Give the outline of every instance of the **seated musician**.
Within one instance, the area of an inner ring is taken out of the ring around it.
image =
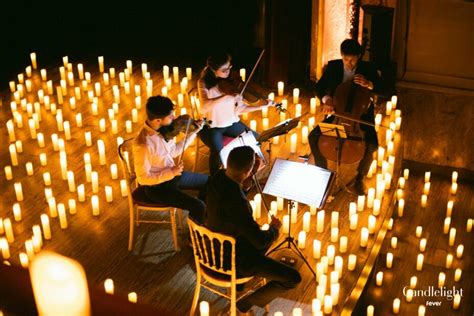
[[[201,102],[201,112],[204,117],[211,121],[210,127],[205,127],[200,134],[201,140],[210,148],[209,167],[209,171],[211,175],[217,172],[221,163],[219,154],[223,146],[223,136],[236,137],[242,133],[251,129],[239,120],[239,114],[260,110],[271,104],[271,101],[266,100],[264,104],[252,106],[247,105],[237,90],[237,87],[228,87],[230,82],[225,80],[229,77],[232,66],[231,61],[231,56],[227,54],[216,54],[208,58],[206,67],[202,71],[198,84],[199,97]],[[255,131],[252,131],[257,139],[258,135]]]
[[[254,305],[263,307],[281,293],[296,286],[301,280],[299,272],[291,267],[265,256],[266,252],[278,236],[281,223],[276,217],[272,217],[270,228],[266,231],[261,230],[259,226],[252,217],[252,209],[246,196],[242,189],[242,183],[251,174],[255,159],[255,152],[250,146],[236,147],[230,152],[227,162],[227,169],[219,171],[210,178],[207,193],[207,227],[211,230],[235,237],[236,241],[236,257],[237,273],[239,277],[256,276],[266,278],[268,283],[250,295],[237,302],[237,308],[242,312],[246,312]]]
[[[167,141],[164,127],[171,125],[174,119],[174,105],[170,99],[162,96],[153,96],[148,99],[146,105],[147,118],[142,128],[134,140],[133,151],[134,165],[138,183],[145,187],[145,195],[151,200],[157,203],[175,207],[189,211],[189,215],[198,222],[203,222],[205,213],[205,197],[208,175],[183,171],[183,161],[176,163],[174,158],[179,157],[187,147],[191,144],[202,127],[202,123],[198,123],[198,128],[194,131],[189,133],[185,144],[184,139],[178,143],[172,138]],[[198,199],[183,192],[183,189],[199,190]]]
[[[376,69],[370,63],[360,60],[362,49],[360,45],[356,40],[351,39],[347,39],[342,42],[340,47],[342,59],[333,60],[329,62],[321,78],[317,83],[315,88],[317,97],[323,102],[322,110],[324,114],[329,114],[334,112],[333,96],[338,85],[351,79],[355,84],[376,92],[381,89],[381,81]],[[361,124],[360,128],[364,134],[364,138],[366,143],[365,151],[358,167],[354,185],[354,189],[358,195],[365,195],[364,179],[370,167],[373,157],[373,153],[378,147],[377,135],[374,127]],[[318,143],[321,132],[318,125],[311,132],[309,136],[309,144],[317,166],[327,169],[327,160],[321,153]],[[374,109],[372,105],[361,115],[360,119],[374,124]],[[335,116],[329,116],[323,122],[330,123],[334,121]]]

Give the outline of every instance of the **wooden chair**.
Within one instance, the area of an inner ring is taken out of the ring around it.
[[[136,179],[134,168],[132,151],[133,137],[124,141],[118,148],[118,153],[127,184],[128,196],[128,201],[130,216],[130,220],[129,243],[128,248],[130,252],[133,248],[134,244],[134,227],[139,225],[139,223],[171,224],[172,237],[175,250],[179,252],[180,248],[178,238],[176,220],[176,212],[178,215],[178,220],[181,229],[183,229],[182,212],[181,210],[167,205],[157,204],[146,197],[144,187],[139,185]],[[170,220],[140,220],[140,211],[151,211],[168,212]]]
[[[250,277],[241,278],[237,277],[235,258],[235,250],[236,242],[235,238],[219,233],[214,232],[201,225],[196,224],[192,219],[188,218],[188,225],[191,237],[196,267],[196,286],[193,300],[190,315],[194,316],[198,303],[201,286],[229,300],[230,300],[230,312],[231,316],[236,315],[236,303],[241,299],[247,296],[263,285],[266,281],[262,278]],[[236,285],[250,282],[253,278],[256,281],[254,286],[244,291],[237,296],[237,292]],[[224,253],[228,254],[230,251],[230,260],[225,259]],[[226,292],[221,291],[216,287],[228,289]]]

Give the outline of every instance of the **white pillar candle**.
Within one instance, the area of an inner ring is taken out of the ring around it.
[[[448,234],[450,229],[451,219],[451,217],[446,217],[444,221],[443,233],[446,234]]]
[[[284,82],[280,81],[277,83],[278,89],[278,96],[283,96],[284,94]]]
[[[314,114],[316,113],[317,103],[317,99],[313,97],[313,98],[310,99],[310,114]]]
[[[290,138],[290,153],[292,154],[296,153],[297,145],[297,134],[295,133],[293,133]]]
[[[391,247],[394,249],[398,248],[397,247],[398,241],[397,236],[396,238],[395,236],[391,238]]]
[[[14,235],[11,221],[9,218],[5,218],[3,221],[3,225],[5,234],[5,236],[8,242],[11,243],[14,241]]]
[[[353,254],[350,254],[348,258],[348,270],[350,271],[354,271],[356,267],[357,261],[357,256]]]
[[[406,292],[406,294],[405,298],[407,302],[411,302],[413,299],[413,297],[414,293],[412,289],[408,289]]]
[[[288,233],[289,231],[289,222],[290,220],[289,215],[284,215],[283,218],[283,233]]]
[[[271,214],[276,215],[277,213],[277,201],[271,201],[270,206],[270,210]]]
[[[121,193],[122,197],[126,197],[128,194],[128,188],[126,180],[120,180]]]
[[[299,103],[295,105],[295,116],[299,117],[300,115],[301,117],[302,111],[302,105]]]
[[[386,255],[386,267],[390,269],[391,267],[392,269],[393,263],[393,254],[390,252],[389,251]]]
[[[76,190],[76,188],[74,176],[74,172],[72,171],[67,171],[67,176],[68,186],[69,192],[75,192]]]
[[[446,217],[451,217],[452,213],[453,207],[454,202],[451,199],[449,202],[448,200],[447,206]]]
[[[316,215],[317,213],[317,207],[314,205],[310,205],[310,214],[312,215]]]
[[[453,184],[452,182],[451,188],[450,190],[451,194],[455,195],[457,192],[458,185],[455,181]]]
[[[112,279],[109,278],[105,280],[104,284],[104,288],[106,293],[112,295],[114,294],[114,283]]]
[[[294,202],[294,204],[291,210],[290,211],[291,218],[289,219],[291,219],[291,223],[293,224],[297,223],[298,206],[297,202]]]
[[[11,160],[12,166],[18,166],[18,160],[16,146],[14,144],[10,144],[9,147],[10,156]]]
[[[48,215],[44,214],[41,214],[40,219],[41,217],[42,232],[43,230],[44,239],[46,240],[50,240],[51,238],[51,231],[50,226],[49,219]]]
[[[14,128],[14,124],[12,120],[8,120],[6,124],[8,132],[10,142],[14,142],[16,139]]]
[[[385,148],[383,147],[379,147],[378,150],[377,160],[377,164],[380,168],[382,165],[383,160],[384,162]]]
[[[458,179],[458,173],[457,171],[453,171],[452,174],[452,183],[456,183]]]
[[[10,257],[10,251],[8,242],[6,238],[2,237],[0,239],[0,247],[2,254],[2,256],[4,260],[8,260]]]
[[[438,287],[441,288],[445,285],[446,276],[445,273],[441,272],[440,271],[438,278]]]
[[[350,216],[350,230],[355,230],[357,229],[358,219],[358,214],[353,214],[351,215]]]
[[[331,242],[335,243],[338,242],[339,238],[339,229],[337,227],[333,227],[332,229],[331,227],[331,234],[330,238]]]
[[[459,282],[461,278],[462,274],[462,270],[459,268],[455,270],[454,280],[455,282]]]
[[[346,236],[341,236],[339,240],[339,251],[342,253],[346,253],[347,251],[348,241],[348,237]]]
[[[20,204],[18,203],[14,203],[13,206],[13,213],[15,221],[21,221],[22,217]]]
[[[430,182],[425,182],[424,185],[423,191],[424,195],[428,195],[430,190]]]
[[[324,222],[325,212],[326,211],[322,210],[317,213],[317,231],[318,233],[322,233],[324,230]]]
[[[307,144],[308,142],[308,126],[303,126],[302,129],[301,134],[302,132],[302,144]]]
[[[364,210],[365,204],[365,195],[361,195],[359,196],[358,197],[357,206],[357,210],[358,212],[362,212]]]
[[[25,249],[28,257],[31,262],[34,259],[35,255],[35,253],[33,243],[31,239],[27,239],[29,240],[26,240],[24,244],[25,244]]]
[[[427,242],[426,238],[422,238],[421,240],[420,238],[419,247],[420,252],[424,252],[426,249]]]
[[[298,235],[298,248],[303,249],[305,248],[306,240],[306,232],[304,231],[300,231]]]
[[[449,246],[453,246],[455,242],[456,232],[456,228],[451,228],[449,232]]]
[[[470,232],[472,231],[473,223],[473,219],[468,219],[466,225],[466,232]]]
[[[66,213],[65,205],[62,203],[58,203],[57,208],[60,225],[61,229],[66,229],[68,226],[67,220]]]
[[[105,165],[106,163],[105,145],[103,140],[101,139],[100,138],[97,142],[98,149],[99,155],[99,159],[100,165]]]
[[[383,273],[384,272],[380,271],[376,274],[376,285],[378,286],[382,286],[383,282]]]
[[[277,209],[280,211],[282,211],[284,207],[284,199],[280,197],[277,197]]]
[[[313,256],[315,259],[319,259],[321,255],[321,242],[319,240],[315,239],[313,241]]]
[[[186,70],[186,77],[188,80],[189,82],[192,78],[192,69],[191,67],[187,67]]]
[[[76,203],[75,199],[69,199],[68,201],[69,213],[72,214],[76,214],[77,210]]]
[[[92,195],[91,200],[92,208],[92,212],[94,216],[98,216],[100,214],[99,205],[99,200],[97,195]]]
[[[369,215],[368,220],[368,226],[369,234],[373,234],[375,233],[376,223],[376,217],[372,215]]]
[[[397,298],[393,300],[393,306],[392,310],[394,314],[398,314],[400,309],[400,299]]]
[[[357,211],[357,204],[354,202],[350,202],[349,205],[349,215],[355,214]]]
[[[372,214],[376,216],[378,216],[380,213],[381,206],[381,202],[377,197],[375,200],[374,198],[373,206],[373,210]]]
[[[423,266],[424,256],[424,255],[420,253],[420,254],[417,255],[417,259],[416,268],[417,271],[421,271]]]
[[[398,201],[398,217],[403,217],[405,201],[403,198]]]
[[[98,172],[96,171],[92,171],[91,175],[92,193],[98,193],[99,189],[99,181]]]
[[[424,208],[426,207],[427,203],[427,195],[423,194],[421,197],[421,207]]]
[[[104,57],[102,56],[98,56],[99,71],[102,73],[104,72]]]
[[[460,259],[461,257],[462,259],[464,248],[465,247],[461,244],[459,245],[458,246],[456,250],[456,257]]]
[[[37,57],[35,52],[31,52],[33,53],[30,53],[31,64],[33,68],[33,69],[37,69]]]
[[[416,287],[417,283],[417,278],[416,276],[412,276],[410,279],[410,288],[412,288],[412,289]]]
[[[409,176],[409,169],[404,169],[403,176],[405,179],[406,180],[408,180]]]
[[[14,184],[14,186],[16,198],[17,201],[23,201],[24,198],[23,195],[21,182],[18,182]]]
[[[451,254],[447,254],[446,259],[446,268],[449,269],[451,268],[453,260],[453,255]]]
[[[12,180],[13,176],[12,171],[12,167],[10,166],[5,166],[4,168],[6,180]]]
[[[48,205],[50,213],[50,216],[54,218],[57,217],[57,210],[56,201],[54,197],[50,197],[46,200],[48,201]]]
[[[299,99],[300,91],[298,88],[294,88],[293,91],[293,103],[295,104],[299,103]]]
[[[325,295],[324,298],[324,314],[332,314],[333,306],[333,301],[331,296],[329,295]]]
[[[460,294],[456,294],[454,295],[453,304],[453,308],[454,310],[458,310],[460,305],[461,300],[461,296]]]
[[[426,182],[430,182],[430,180],[431,172],[429,171],[427,172],[425,172],[424,177],[425,184]]]
[[[333,306],[337,305],[338,304],[340,288],[340,284],[338,283],[334,283],[336,284],[331,284],[330,289],[330,291],[332,299]]]
[[[366,247],[367,247],[368,242],[369,232],[367,228],[365,227],[364,226],[361,230],[360,246],[365,248]]]
[[[374,201],[375,197],[375,190],[374,188],[370,188],[368,189],[367,202],[367,207],[372,209]]]
[[[90,131],[86,131],[85,133],[84,131],[85,142],[87,147],[93,146],[92,145],[92,138],[91,133]]]
[[[310,231],[310,225],[311,215],[308,211],[303,214],[303,231],[308,232]]]
[[[386,115],[389,116],[391,115],[392,111],[392,103],[391,101],[387,101],[386,104]]]
[[[116,165],[115,163],[110,165],[110,171],[111,179],[115,179],[114,180],[118,178],[118,172],[117,163]]]
[[[20,263],[22,267],[26,269],[27,268],[29,267],[29,260],[27,254],[23,252],[20,252],[19,255]]]
[[[26,171],[28,176],[32,176],[34,171],[33,170],[33,166],[32,162],[27,162],[25,166],[26,167]]]
[[[416,237],[419,238],[421,237],[423,229],[422,226],[417,226],[415,232]]]
[[[77,186],[78,199],[79,202],[84,202],[85,200],[85,189],[84,184],[79,184],[81,185]]]
[[[106,201],[110,203],[111,202],[113,201],[113,194],[112,187],[110,186],[105,186],[105,189]]]

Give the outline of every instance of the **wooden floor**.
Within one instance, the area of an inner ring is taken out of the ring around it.
[[[139,302],[157,306],[163,306],[179,315],[188,313],[195,288],[195,271],[192,250],[186,243],[187,228],[180,232],[183,249],[174,253],[170,230],[162,226],[143,224],[138,228],[135,249],[131,252],[127,251],[129,218],[127,199],[121,196],[119,181],[123,176],[119,169],[119,179],[111,180],[109,169],[111,164],[118,164],[116,137],[130,138],[138,131],[145,114],[146,86],[140,70],[140,65],[134,65],[129,96],[120,88],[121,99],[116,117],[119,129],[116,135],[112,134],[107,111],[113,104],[112,85],[119,84],[118,77],[107,86],[102,86],[102,95],[99,99],[99,116],[92,115],[86,93],[82,91],[82,101],[78,101],[76,110],[70,108],[69,97],[74,95],[73,88],[68,86],[68,94],[62,106],[64,119],[71,123],[72,139],[65,142],[67,155],[68,169],[74,171],[76,185],[86,184],[86,202],[77,202],[77,214],[68,214],[68,229],[61,230],[58,218],[51,218],[52,240],[45,242],[43,249],[52,250],[77,260],[84,266],[90,286],[102,289],[105,278],[114,279],[116,295],[124,296],[133,291],[137,293]],[[44,133],[46,148],[39,148],[36,140],[30,138],[26,110],[17,105],[23,119],[24,128],[15,127],[16,139],[21,139],[24,151],[19,156],[19,166],[13,168],[13,180],[6,181],[3,166],[11,165],[8,148],[8,134],[4,127],[1,133],[3,145],[0,150],[0,158],[3,163],[0,173],[0,218],[12,219],[15,241],[9,245],[12,255],[8,261],[12,264],[19,264],[19,253],[25,251],[24,242],[32,236],[32,225],[40,224],[40,214],[49,214],[44,191],[43,172],[50,171],[52,178],[52,190],[57,202],[67,204],[69,199],[77,199],[77,193],[68,191],[67,181],[62,180],[58,152],[53,150],[50,135],[57,132],[63,138],[63,133],[57,131],[55,117],[41,105],[42,120],[38,132]],[[361,228],[368,225],[368,217],[372,212],[369,208],[359,213],[359,223],[356,231],[349,230],[348,203],[356,201],[357,197],[343,191],[325,209],[325,228],[323,233],[315,233],[316,216],[311,217],[311,231],[308,235],[304,252],[313,268],[318,261],[312,257],[312,242],[315,238],[321,241],[323,255],[330,242],[330,228],[331,212],[339,213],[339,236],[349,236],[348,253],[340,254],[338,243],[334,243],[337,255],[342,255],[344,260],[344,272],[340,280],[341,290],[335,314],[352,310],[364,286],[383,240],[394,203],[395,184],[401,169],[400,134],[395,133],[395,152],[396,160],[391,189],[386,191],[382,204],[381,213],[377,217],[375,234],[370,236],[368,248],[361,248],[359,244]],[[303,280],[297,288],[274,300],[270,305],[270,312],[281,311],[287,315],[297,306],[306,314],[311,313],[311,304],[316,295],[316,282],[310,271],[299,263]],[[85,177],[83,154],[91,152],[93,169],[99,173],[99,184],[100,216],[93,216],[91,204],[92,189]],[[272,157],[294,160],[298,160],[297,156],[311,152],[307,144],[301,144],[301,127],[292,132],[298,132],[299,145],[296,153],[289,154],[289,138],[280,137],[280,144],[272,146]],[[125,120],[132,120],[131,111],[135,106],[134,84],[140,84],[142,102],[138,122],[133,124],[133,133],[125,132]],[[199,299],[209,301],[212,314],[226,313],[228,306],[225,301],[204,290]],[[20,202],[23,219],[17,222],[13,220],[12,206],[16,201],[14,187],[15,182],[21,182],[25,199]],[[34,91],[26,95],[29,103],[37,101],[37,90],[47,86],[39,77],[39,71],[34,71],[32,79]],[[160,69],[152,69],[153,94],[159,94],[164,84]],[[9,106],[11,99],[4,99],[0,117],[0,122],[3,127],[13,114]],[[99,138],[104,141],[107,155],[107,165],[100,165],[96,143]],[[92,71],[92,82],[102,82],[96,62],[85,64],[86,71]],[[348,182],[355,173],[354,164],[342,167],[342,182]],[[298,212],[298,222],[293,232],[295,236],[302,228],[302,215],[309,207],[300,205]],[[347,259],[349,254],[357,254],[357,268],[351,272],[347,270]],[[191,148],[186,152],[185,161],[186,170],[191,170],[195,152]],[[279,115],[275,109],[269,109],[270,127],[279,122]],[[254,119],[258,122],[257,130],[262,132],[261,113],[252,113],[244,122]],[[114,201],[110,203],[105,202],[105,185],[112,186]],[[207,172],[207,157],[201,153],[197,170]],[[59,85],[59,69],[48,69],[48,74],[54,81],[54,86]],[[87,147],[84,140],[84,131],[92,131],[93,147]],[[179,91],[179,83],[174,83],[168,94],[175,100]],[[84,127],[76,127],[74,114],[82,112]],[[33,162],[34,173],[31,177],[26,174],[25,162]],[[106,118],[107,132],[99,132],[99,118]],[[40,166],[39,155],[44,152],[48,157],[48,166]],[[290,92],[285,95],[289,101],[289,109],[294,114],[295,110]],[[309,99],[302,96],[303,113],[309,109]],[[115,65],[117,74],[124,69],[126,65]],[[74,63],[75,86],[79,86],[76,68]],[[380,133],[381,144],[385,146],[384,133]],[[180,65],[180,79],[184,74],[184,65]],[[370,186],[375,187],[375,178],[368,180]],[[262,314],[264,309],[254,308],[255,313]],[[466,240],[465,257],[470,248]],[[51,95],[51,102],[57,102],[56,97]],[[189,113],[189,100],[184,101]],[[280,219],[284,213],[278,212]]]

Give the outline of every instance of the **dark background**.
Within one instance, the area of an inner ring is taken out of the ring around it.
[[[215,51],[225,50],[231,53],[236,67],[243,66],[250,70],[261,49],[267,46],[266,60],[260,71],[266,71],[268,82],[269,65],[274,68],[280,66],[293,72],[285,71],[272,81],[284,80],[295,81],[305,80],[309,71],[309,54],[311,10],[311,1],[305,0],[293,4],[284,0],[228,0],[188,1],[93,1],[89,0],[73,1],[16,1],[3,1],[0,5],[0,24],[2,31],[2,58],[0,72],[0,87],[2,91],[30,62],[29,55],[34,50],[37,54],[39,68],[60,67],[62,56],[69,56],[70,62],[97,63],[97,55],[104,55],[106,65],[117,63],[125,65],[126,59],[132,59],[135,63],[146,62],[155,70],[163,64],[193,66],[195,70],[201,69],[207,56]],[[292,63],[300,65],[296,70]]]

